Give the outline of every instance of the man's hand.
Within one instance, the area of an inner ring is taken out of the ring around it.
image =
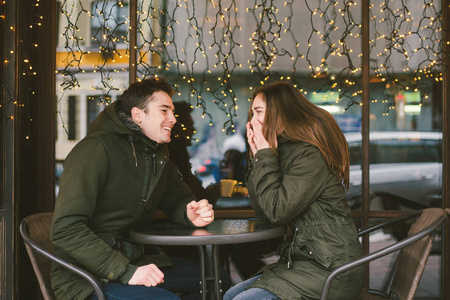
[[[198,227],[202,227],[207,225],[211,223],[214,219],[214,213],[211,203],[210,205],[207,199],[203,199],[197,202],[192,200],[189,204],[188,202],[186,209],[187,209],[187,216],[194,225]]]
[[[130,285],[143,285],[148,287],[155,286],[156,286],[164,282],[163,277],[164,279],[164,275],[160,269],[154,264],[149,264],[137,268],[136,272],[135,272],[131,278],[128,283]]]

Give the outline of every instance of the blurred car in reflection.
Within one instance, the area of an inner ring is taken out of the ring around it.
[[[202,182],[203,187],[207,188],[206,187],[212,184],[219,182],[221,178],[220,171],[220,159],[216,158],[209,158],[203,159],[197,160],[199,159],[192,158],[190,162],[191,162],[193,171],[197,178],[199,178]]]
[[[442,205],[442,132],[396,131],[391,132],[371,132],[369,136],[369,150],[370,210],[413,210]],[[362,175],[361,166],[362,160],[361,133],[346,133],[350,158],[350,187],[347,193],[347,200],[353,209],[361,208],[362,182]]]

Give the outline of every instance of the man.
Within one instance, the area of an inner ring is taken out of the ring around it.
[[[163,210],[172,221],[192,227],[203,227],[215,220],[212,205],[205,199],[198,201],[187,186],[183,183],[175,167],[169,159],[166,143],[170,142],[171,131],[175,123],[174,108],[171,98],[174,90],[162,79],[153,78],[132,84],[119,99],[107,107],[92,123],[87,136],[77,144],[66,158],[55,208],[51,231],[51,238],[55,246],[56,255],[86,269],[106,283],[103,290],[109,299],[179,299],[175,293],[183,295],[183,299],[199,299],[199,268],[196,262],[180,259],[173,259],[161,254],[147,255],[142,245],[127,241],[126,236],[131,227],[150,225],[157,209]],[[52,271],[52,286],[58,299],[96,299],[92,287],[77,275],[54,264]],[[229,281],[225,274],[224,289],[229,286]]]

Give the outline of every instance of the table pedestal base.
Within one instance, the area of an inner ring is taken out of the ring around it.
[[[222,300],[222,292],[220,276],[219,249],[219,245],[199,245],[198,247],[200,264],[201,272],[201,292],[203,300],[208,299],[213,299]]]

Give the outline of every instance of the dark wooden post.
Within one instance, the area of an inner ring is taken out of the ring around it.
[[[443,183],[443,200],[445,208],[450,208],[450,143],[449,139],[450,133],[450,122],[449,118],[450,114],[450,72],[450,62],[448,61],[450,52],[450,33],[450,1],[446,0],[443,0],[442,6],[443,10],[443,33],[442,44],[444,53],[442,58],[444,63],[443,72],[443,135]],[[450,221],[447,221],[445,225],[443,238],[444,244],[444,250],[442,255],[443,261],[443,272],[442,285],[444,292],[443,299],[450,300],[450,287],[448,283],[450,280]]]
[[[13,230],[14,260],[16,262],[14,278],[14,299],[39,299],[41,294],[23,244],[19,237],[18,226],[21,219],[33,213],[53,210],[54,197],[55,121],[55,75],[56,43],[56,0],[41,1],[27,0],[17,0],[15,9],[15,57],[16,61],[15,74],[15,98],[16,102],[14,116],[14,157],[13,168],[14,172],[13,207],[13,214],[14,226]]]

